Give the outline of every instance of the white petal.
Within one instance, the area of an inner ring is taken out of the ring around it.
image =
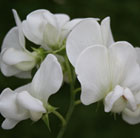
[[[20,73],[20,70],[19,70],[13,66],[11,66],[7,65],[2,62],[1,63],[1,72],[6,76],[12,76],[17,74]]]
[[[94,19],[87,19],[80,22],[80,23],[75,26],[75,27],[69,35],[67,39],[66,45],[66,49],[68,57],[72,65],[75,66],[77,59],[82,51],[86,48],[92,45],[97,44],[102,44],[102,40],[100,26],[96,20]]]
[[[18,28],[19,40],[20,44],[24,49],[25,45],[25,40],[22,29],[21,21],[16,11],[16,10],[13,9],[12,12],[13,10],[13,14]]]
[[[49,23],[53,24],[53,26],[54,24],[55,26],[54,21],[52,14],[49,11],[45,10],[37,10],[35,11],[34,11],[28,15],[26,20],[22,22],[23,31],[25,35],[28,39],[36,44],[42,44],[43,38],[43,34],[46,29],[46,25],[48,22],[49,19]]]
[[[75,28],[75,24],[76,25],[81,21],[85,19],[82,18],[76,18],[78,19],[74,19],[66,23],[63,28],[65,30],[72,30],[73,28],[74,26]]]
[[[56,17],[57,23],[58,24],[60,28],[66,24],[70,19],[70,17],[68,15],[64,14],[55,14],[54,16]]]
[[[124,120],[128,123],[132,125],[134,125],[140,123],[140,109],[139,106],[135,112],[133,112],[130,110],[126,108],[123,113],[122,115],[123,119]]]
[[[2,48],[2,53],[5,49],[10,48],[14,48],[18,50],[21,50],[22,48],[21,44],[20,46],[19,37],[18,28],[17,27],[13,27],[7,34],[4,39],[3,41]]]
[[[28,79],[32,77],[31,72],[32,71],[23,71],[15,75],[18,79],[19,78]]]
[[[103,46],[99,46],[99,45],[97,46],[92,46],[85,49],[80,55],[77,61],[76,67],[76,72],[78,76],[78,78],[81,84],[82,89],[81,98],[82,103],[86,105],[93,103],[102,99],[110,90],[110,83],[109,72],[110,74],[108,63],[108,53],[107,49]]]
[[[136,47],[138,48],[135,48],[137,56],[137,61],[140,66],[140,48]]]
[[[123,94],[126,99],[127,99],[128,103],[128,104],[133,111],[135,111],[137,107],[136,103],[137,105],[135,98],[133,94],[130,90],[131,89],[126,88],[124,91],[124,94]]]
[[[30,89],[31,83],[21,86],[14,90],[14,92],[19,93],[23,91],[30,91]]]
[[[108,47],[112,44],[114,43],[114,41],[111,30],[110,25],[110,17],[106,17],[103,21],[102,19],[101,26],[102,35],[104,44],[104,45]]]
[[[17,94],[17,101],[20,105],[26,109],[30,110],[28,111],[40,112],[45,113],[46,111],[44,107],[43,106],[42,102],[39,100],[30,95],[27,91],[23,91]]]
[[[10,89],[8,88],[4,90],[3,91],[0,96],[0,112],[5,118],[9,118],[15,120],[23,120],[27,118],[27,112],[22,108],[17,105],[17,98],[16,100],[17,96],[17,93],[16,93]]]
[[[137,104],[140,104],[140,92],[137,92],[135,95],[135,99]]]
[[[47,49],[46,44],[49,46],[56,46],[58,44],[60,36],[60,32],[59,32],[58,28],[57,28],[52,25],[48,23],[46,26],[46,29],[43,36],[43,41],[44,39],[42,46],[43,44],[43,46],[46,50],[46,47]]]
[[[11,48],[8,49],[3,52],[2,59],[5,64],[10,65],[15,65],[16,68],[22,71],[27,71],[32,69],[36,64],[36,60],[34,56],[32,55],[30,54],[32,53],[27,53],[27,52]]]
[[[8,129],[6,130],[14,128],[17,124],[19,121],[17,120],[10,119],[6,118],[3,122],[2,125],[3,130],[4,129]]]
[[[30,114],[30,118],[34,121],[36,121],[40,119],[42,115],[42,114],[46,112],[46,110],[43,105],[43,103],[39,100],[31,96],[27,91],[23,91],[23,92],[18,93],[17,97],[17,101],[19,105],[23,108],[27,109],[28,110]]]
[[[72,29],[81,21],[85,19],[80,18],[78,19],[74,19],[66,23],[62,28],[61,32],[61,36],[62,40],[66,39],[70,32],[71,30],[72,32]]]
[[[12,9],[15,20],[17,26],[20,26],[21,25],[21,21],[18,15],[16,10],[14,9]]]
[[[113,106],[118,99],[123,95],[123,88],[119,86],[116,86],[114,90],[115,91],[110,92],[105,98],[105,112],[110,112],[112,110]]]
[[[14,66],[7,65],[5,64],[1,61],[0,65],[1,71],[5,76],[15,76],[19,78],[31,78],[31,71],[24,71],[20,72],[22,71],[18,69]]]
[[[117,85],[117,84],[121,84],[121,86],[128,88],[134,93],[138,91],[140,88],[139,81],[140,83],[140,68],[136,61],[136,54],[135,50],[132,46],[132,45],[126,42],[116,42],[118,43],[114,43],[110,48],[110,67],[112,71],[111,72],[112,76],[111,77],[112,81],[112,85],[113,87]]]
[[[63,78],[62,70],[60,65],[55,56],[54,56],[50,54],[49,54],[42,63],[40,67],[34,77],[31,86],[32,84],[32,91],[31,89],[32,93],[31,94],[35,97],[41,100],[45,104],[47,104],[48,99],[51,94],[52,96],[52,94],[57,92],[61,86]]]

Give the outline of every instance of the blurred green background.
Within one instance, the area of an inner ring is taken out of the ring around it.
[[[0,42],[1,44],[4,37],[7,32],[11,27],[15,26],[15,24],[11,10],[12,8],[16,9],[20,16],[22,20],[26,18],[26,15],[34,10],[43,8],[49,10],[53,13],[64,13],[68,14],[71,18],[86,17],[97,17],[102,19],[107,16],[111,16],[111,26],[114,37],[116,41],[121,40],[125,40],[131,43],[135,46],[140,46],[140,0],[0,0]],[[140,124],[133,126],[129,125],[122,120],[121,116],[117,115],[115,120],[113,115],[105,113],[102,105],[97,109],[97,103],[89,106],[78,105],[75,110],[73,114],[65,134],[63,138],[126,138],[140,138]],[[50,133],[41,120],[34,124],[29,120],[19,123],[14,129],[6,131],[0,128],[0,138],[55,138],[59,129],[61,125],[59,121],[55,116],[51,115],[50,118],[50,123],[52,130]],[[60,92],[55,95],[51,97],[50,102],[53,105],[59,107],[59,111],[64,115],[68,106],[69,98],[68,84],[64,84]],[[4,88],[9,87],[13,89],[27,83],[31,80],[21,80],[13,77],[7,78],[0,74],[0,93]],[[0,125],[3,120],[0,116]]]

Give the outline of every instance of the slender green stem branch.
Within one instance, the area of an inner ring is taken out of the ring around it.
[[[66,122],[64,118],[60,113],[55,110],[52,112],[52,113],[58,117],[61,121],[62,122],[62,126],[65,126]]]
[[[75,97],[74,88],[74,84],[72,75],[73,75],[70,64],[67,57],[65,55],[65,60],[68,73],[69,80],[70,84],[70,94],[71,94],[70,98],[70,102],[68,110],[66,115],[66,119],[64,120],[66,120],[66,124],[62,126],[62,127],[59,132],[57,136],[57,138],[62,138],[66,129],[66,128],[71,116],[75,106]]]
[[[81,91],[81,88],[78,88],[74,90],[75,95],[76,94]]]
[[[75,100],[75,105],[78,105],[82,103],[80,102],[82,101],[78,100],[76,102]]]

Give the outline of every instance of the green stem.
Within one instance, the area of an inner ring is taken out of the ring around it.
[[[52,112],[52,113],[58,117],[61,121],[62,122],[62,126],[65,126],[66,122],[64,118],[60,113],[55,110]]]
[[[78,88],[74,90],[75,95],[76,94],[80,91],[81,91],[81,88]]]
[[[62,126],[62,127],[59,132],[57,136],[57,138],[62,138],[66,129],[68,123],[73,112],[75,105],[75,97],[74,88],[74,84],[72,74],[73,74],[71,69],[70,64],[67,57],[65,55],[65,60],[68,73],[69,80],[70,84],[70,94],[71,94],[70,98],[70,102],[68,110],[66,115],[66,119],[64,120],[66,120],[66,124]]]
[[[80,102],[82,101],[78,100],[76,102],[75,100],[75,105],[78,105],[82,103]]]

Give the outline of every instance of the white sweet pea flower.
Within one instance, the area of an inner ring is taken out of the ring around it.
[[[2,115],[2,116],[6,118],[3,122],[2,124],[2,128],[5,129],[11,129],[16,126],[15,125],[21,121],[29,118],[33,120],[34,121],[36,121],[41,118],[42,114],[46,112],[45,108],[43,107],[43,103],[39,100],[31,96],[27,91],[23,91],[19,92],[20,93],[11,90],[11,89],[8,88],[4,90],[0,96],[0,112]]]
[[[121,112],[127,107],[134,111],[136,108],[136,101],[134,97],[135,93],[137,93],[140,89],[140,84],[139,86],[140,78],[140,68],[136,60],[137,60],[136,52],[135,50],[129,43],[125,42],[117,42],[113,44],[108,48],[102,45],[96,45],[86,48],[80,55],[77,61],[76,66],[76,72],[82,88],[81,96],[81,100],[83,104],[88,105],[96,102],[100,100],[104,100],[105,107],[105,111],[107,112],[111,111],[116,113],[120,113]]]
[[[19,77],[26,78],[31,77],[31,70],[36,64],[37,60],[37,56],[35,52],[29,52],[25,47],[25,39],[22,30],[21,22],[17,13],[14,9],[13,12],[17,26],[12,28],[7,34],[5,38],[4,39],[1,50],[1,69],[2,73],[6,76],[14,76],[12,75]]]
[[[105,46],[108,47],[114,42],[111,31],[110,26],[110,19],[111,18],[107,17],[101,22],[101,26],[94,18],[86,19],[82,21],[74,27],[74,28],[69,35],[66,42],[66,49],[68,57],[72,65],[75,66],[77,60],[81,52],[86,48],[92,45],[100,44]]]
[[[63,43],[69,33],[76,24],[82,20],[83,19],[76,19],[69,21],[70,19],[68,15],[64,14],[53,14],[47,10],[41,9],[39,10],[34,11],[28,15],[25,21],[23,21],[23,31],[25,35],[29,40],[38,45],[41,45],[44,49],[48,50],[49,49],[57,49],[61,47]]]
[[[63,76],[61,67],[55,56],[54,56],[50,54],[45,59],[36,73],[34,77],[32,82],[30,84],[23,86],[19,88],[14,91],[8,88],[4,90],[0,96],[0,112],[5,119],[3,123],[2,124],[2,128],[6,129],[10,129],[14,127],[17,123],[21,121],[29,118],[34,121],[35,121],[39,120],[42,116],[42,114],[47,112],[48,104],[48,98],[53,94],[57,92],[61,86],[63,80]]]

